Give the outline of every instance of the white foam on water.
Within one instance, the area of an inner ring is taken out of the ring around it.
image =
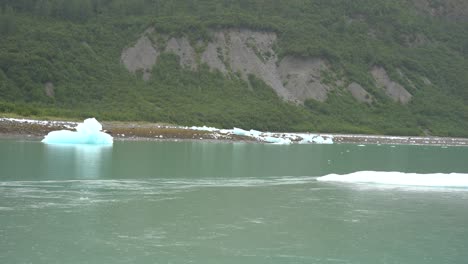
[[[316,181],[327,182],[358,183],[401,186],[420,187],[435,187],[458,188],[468,188],[468,174],[456,173],[451,173],[447,174],[443,173],[421,174],[417,173],[389,172],[369,171],[359,171],[353,173],[341,175],[335,174],[330,174],[322,177],[318,177]]]
[[[35,181],[10,181],[0,182],[0,200],[4,201],[5,206],[0,206],[0,211],[54,208],[69,209],[97,204],[119,203],[142,199],[155,202],[162,202],[181,198],[181,193],[195,191],[206,188],[223,188],[227,187],[246,188],[291,185],[300,185],[315,182],[315,177],[308,176],[300,177],[293,177],[286,176],[282,177],[248,178],[227,178],[223,179],[215,178],[190,179],[186,178],[174,179],[167,178],[134,180],[130,179],[102,180],[57,180]]]
[[[284,185],[290,185],[310,183],[315,181],[316,177],[308,176],[283,176],[280,177],[244,178],[219,179],[215,178],[195,179],[180,178],[180,179],[164,179],[120,180],[57,180],[35,181],[12,181],[0,182],[0,191],[3,188],[8,188],[24,195],[24,193],[35,193],[39,192],[44,193],[64,193],[63,188],[66,188],[67,192],[77,195],[74,191],[84,189],[89,191],[101,189],[117,191],[136,191],[140,192],[158,189],[182,189],[204,187],[258,187]]]

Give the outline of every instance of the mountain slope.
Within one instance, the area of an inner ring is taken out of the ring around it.
[[[102,119],[160,121],[184,124],[203,124],[227,127],[238,126],[249,128],[277,130],[309,130],[337,132],[468,136],[468,60],[468,29],[464,2],[454,0],[438,5],[433,1],[415,0],[386,1],[382,0],[336,1],[211,1],[207,0],[177,1],[118,0],[96,1],[36,0],[33,5],[22,1],[3,1],[0,23],[0,111],[27,114],[82,117],[92,115]]]

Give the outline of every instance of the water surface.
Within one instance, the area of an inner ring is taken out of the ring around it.
[[[415,146],[296,145],[286,146],[234,143],[172,142],[115,142],[113,147],[75,146],[48,146],[35,141],[0,140],[0,263],[465,263],[468,258],[468,191],[463,189],[390,187],[317,182],[316,177],[332,173],[348,173],[365,170],[425,173],[468,173],[467,148]]]

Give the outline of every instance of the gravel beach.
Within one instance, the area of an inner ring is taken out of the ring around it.
[[[104,131],[113,136],[115,140],[163,141],[174,140],[200,140],[218,142],[262,142],[255,138],[227,133],[221,133],[214,131],[207,131],[180,126],[153,123],[131,122],[101,122]],[[429,136],[424,137],[408,136],[363,135],[355,134],[334,134],[310,133],[315,135],[320,135],[326,138],[332,138],[334,143],[339,144],[358,144],[362,145],[371,144],[383,144],[396,145],[400,144],[411,145],[459,146],[468,146],[468,138],[435,137]],[[0,118],[0,137],[28,138],[37,139],[42,138],[51,131],[64,129],[71,130],[76,126],[78,122],[64,121],[54,121],[8,118]],[[280,137],[292,133],[285,133],[275,132],[274,134]],[[299,135],[307,135],[308,133],[296,133]],[[292,141],[292,143],[298,143],[299,141]]]

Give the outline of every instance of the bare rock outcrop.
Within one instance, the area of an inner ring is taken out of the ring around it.
[[[223,32],[215,32],[213,37],[213,41],[207,44],[205,51],[202,54],[201,59],[202,63],[206,63],[211,69],[216,69],[225,74],[229,73],[226,66],[227,50],[226,40]]]
[[[44,85],[44,91],[46,95],[47,96],[51,98],[54,98],[55,94],[55,88],[53,83],[51,82],[46,82]]]
[[[353,82],[347,86],[347,89],[356,100],[363,103],[372,103],[373,99],[372,97],[362,86],[355,82]]]
[[[143,36],[139,38],[135,45],[124,50],[121,55],[121,61],[130,72],[134,73],[139,70],[143,70],[143,79],[147,81],[150,77],[152,68],[155,64],[159,55],[158,51],[153,45],[153,44],[147,36]]]
[[[432,85],[432,82],[426,77],[422,77],[422,80],[425,85]]]
[[[148,80],[151,74],[151,70],[156,63],[161,52],[171,52],[179,56],[181,65],[192,70],[198,70],[197,56],[212,69],[218,70],[225,75],[236,73],[248,83],[251,74],[262,80],[274,90],[283,100],[299,103],[311,98],[322,102],[327,99],[327,94],[332,88],[322,83],[322,72],[329,69],[324,59],[286,56],[280,62],[273,48],[277,35],[273,32],[255,31],[246,29],[233,29],[213,32],[213,38],[208,44],[207,42],[204,51],[198,55],[186,37],[172,38],[158,34],[152,30],[145,31],[135,44],[122,52],[121,61],[130,72],[143,71],[143,79]],[[154,38],[167,41],[164,48],[158,50],[158,46],[150,40]]]
[[[406,47],[410,47],[413,48],[423,46],[430,42],[429,40],[424,34],[420,33],[416,33],[414,34],[406,34],[402,35],[404,43],[403,43]]]
[[[271,32],[261,32],[242,29],[214,33],[213,41],[208,44],[206,49],[202,55],[202,62],[206,63],[210,68],[219,70],[223,73],[227,73],[229,68],[234,72],[238,72],[243,80],[248,81],[248,75],[252,74],[261,79],[268,85],[273,88],[279,96],[288,101],[292,101],[301,103],[310,98],[321,101],[325,101],[330,88],[321,83],[321,72],[327,68],[326,64],[323,60],[315,58],[303,58],[291,56],[287,56],[278,63],[278,58],[273,48],[275,42],[277,37],[275,33]]]
[[[276,40],[276,34],[271,32],[256,32],[248,30],[232,30],[227,33],[229,40],[227,44],[228,48],[228,59],[231,69],[235,72],[239,72],[243,79],[248,80],[248,75],[252,74],[261,79],[268,85],[274,89],[278,95],[286,100],[294,100],[290,93],[283,85],[277,70],[276,64],[277,60],[276,54],[273,50],[273,45]]]
[[[383,67],[375,66],[371,69],[371,73],[376,82],[378,86],[383,88],[388,96],[394,100],[403,104],[407,104],[411,100],[412,96],[402,85],[391,80],[386,71]]]
[[[424,0],[412,0],[412,1],[417,9],[425,13],[435,17],[442,17],[446,18],[450,20],[458,21],[462,21],[464,22],[468,21],[468,2],[465,0],[446,0],[442,1]]]
[[[326,64],[322,59],[312,58],[306,58],[291,56],[287,56],[280,61],[279,68],[278,67],[280,76],[286,88],[294,98],[300,101],[311,98],[322,102],[326,100],[328,92],[331,88],[321,82],[321,73],[328,68]]]
[[[189,69],[195,70],[197,69],[196,56],[196,54],[193,48],[190,44],[190,43],[186,37],[183,37],[179,38],[171,38],[167,43],[166,47],[165,52],[171,52],[179,56],[181,66],[191,68]]]

